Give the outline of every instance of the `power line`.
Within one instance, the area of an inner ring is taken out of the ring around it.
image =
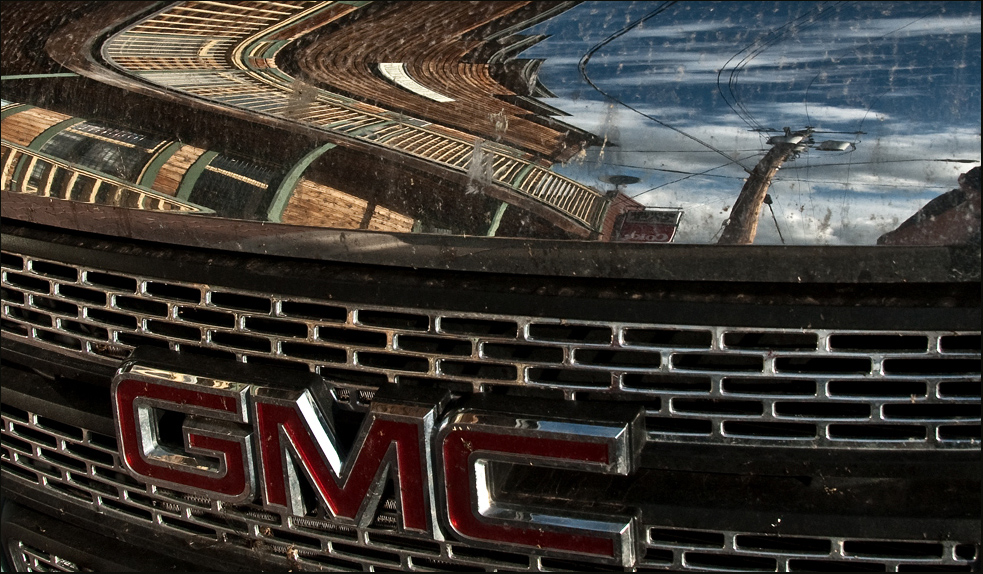
[[[809,24],[815,24],[820,19],[812,14],[818,12],[819,16],[830,13],[821,5],[815,8],[752,42],[731,56],[718,72],[717,77],[717,85],[718,93],[729,107],[751,130],[765,131],[764,127],[756,121],[748,109],[738,98],[736,87],[740,75],[749,63],[769,48],[773,46],[792,32],[802,30]],[[728,99],[721,85],[721,78],[732,61],[740,55],[746,53],[737,64],[730,69],[727,84],[727,89],[732,99]],[[801,21],[805,21],[803,27],[798,26]]]
[[[706,142],[673,126],[639,110],[619,99],[611,95],[594,83],[587,73],[587,66],[594,54],[609,43],[625,34],[655,16],[660,14],[676,3],[677,2],[664,2],[646,15],[616,32],[594,46],[581,58],[578,67],[583,79],[601,95],[650,120],[698,143],[726,158],[731,159],[726,153]]]
[[[822,180],[800,179],[796,178],[796,181],[807,183],[823,184],[843,186],[847,186],[852,185],[848,182]],[[878,187],[891,188],[897,190],[901,190],[904,186],[893,184],[862,183],[861,187]],[[918,190],[941,189],[949,189],[953,186],[937,185],[925,185],[919,184]],[[794,180],[780,179],[776,178],[777,181],[786,182],[792,181]]]
[[[707,177],[712,177],[730,179],[736,179],[740,180],[745,178],[740,176],[736,176],[712,174],[707,173],[725,166],[728,164],[720,165],[709,169],[703,172],[692,172],[680,170],[676,170],[665,168],[660,168],[619,163],[605,162],[604,165],[649,171],[655,171],[669,173],[681,174],[690,177],[700,175],[707,175]]]
[[[770,195],[766,194],[764,202],[768,207],[770,211],[778,233],[780,239],[782,244],[784,245],[785,241],[772,205],[773,201]]]
[[[826,163],[796,167],[783,167],[783,171],[803,170],[816,169],[824,167],[845,166],[874,165],[892,163],[932,162],[973,164],[980,163],[979,160],[959,159],[916,159],[911,159],[873,160],[872,161],[860,162],[832,163]]]
[[[928,17],[929,13],[907,23],[891,31],[872,39],[868,39],[866,43],[868,46],[900,31]],[[857,132],[857,143],[859,143],[859,135],[863,134],[863,125],[872,109],[875,104],[889,91],[886,89],[872,100],[860,122]],[[804,96],[804,103],[807,121],[811,124],[812,122],[809,112],[808,96],[813,84],[822,74],[822,69],[812,79],[806,88]],[[834,61],[838,59],[835,54],[843,54],[852,51],[856,54],[857,50],[856,46],[850,46],[828,55],[830,61]]]
[[[718,153],[714,150],[655,150],[633,149],[627,149],[618,147],[613,150],[615,151],[625,153]],[[731,151],[736,152],[751,152],[751,151],[760,153],[766,150],[759,148],[749,148],[747,149],[736,149]]]
[[[735,163],[740,160],[732,160],[732,162],[711,168],[704,171],[695,173],[691,172],[684,177],[658,185],[629,197],[633,199],[657,189],[683,181],[692,177],[699,176],[733,179],[744,179],[736,176],[726,176],[713,174],[709,174],[709,172],[720,168],[725,167],[731,163]],[[747,159],[755,156],[749,156],[741,159]],[[682,174],[686,172],[678,172]]]
[[[700,172],[696,172],[612,162],[605,162],[604,165],[649,171],[680,174],[686,176],[648,189],[629,197],[635,198],[660,188],[697,176],[725,179],[743,180],[745,177],[708,173],[734,163],[755,157],[753,154],[737,160],[733,160],[729,163],[716,166]],[[807,183],[820,183],[824,184],[848,186],[850,182],[823,180],[802,179],[797,176],[794,181],[776,176],[775,180],[784,182],[793,181]],[[796,171],[834,166],[875,164],[880,162],[862,162],[854,164],[843,163],[837,164],[823,164],[798,168],[784,167],[781,172]],[[866,183],[863,186],[872,186],[898,188],[898,185]],[[956,161],[954,160],[887,160],[893,162],[922,161]],[[923,189],[945,189],[945,186],[927,186]],[[966,163],[975,163],[967,160]]]

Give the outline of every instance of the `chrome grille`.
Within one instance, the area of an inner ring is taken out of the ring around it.
[[[84,570],[79,568],[75,563],[21,541],[12,540],[7,544],[14,571],[21,572],[79,572]]]
[[[372,526],[363,529],[339,526],[315,516],[291,517],[271,513],[253,505],[229,505],[136,482],[121,467],[114,438],[4,405],[2,415],[2,450],[0,456],[4,479],[42,486],[79,504],[111,517],[158,528],[191,541],[228,543],[241,547],[268,550],[282,567],[362,570],[367,567],[421,570],[460,568],[475,570],[535,571],[581,570],[585,564],[512,552],[478,550],[459,543],[421,540],[394,532],[393,500],[381,506]],[[892,540],[839,537],[778,536],[766,533],[686,529],[651,524],[645,525],[639,569],[796,571],[801,570],[861,570],[902,571],[942,569],[971,570],[978,567],[978,544],[959,540]],[[59,569],[74,567],[72,563],[25,546],[21,551],[37,564]]]
[[[3,252],[2,336],[114,366],[136,346],[146,345],[314,371],[325,378],[339,401],[359,411],[366,408],[378,386],[388,382],[428,380],[480,393],[515,387],[560,391],[567,400],[600,400],[630,397],[646,408],[648,439],[682,442],[922,449],[945,448],[980,449],[980,332],[935,331],[858,331],[815,329],[755,329],[713,326],[612,323],[553,318],[434,311],[299,299],[219,286],[167,281],[56,262]]]

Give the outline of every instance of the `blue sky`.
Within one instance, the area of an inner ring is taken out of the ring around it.
[[[522,54],[526,58],[546,58],[539,79],[558,96],[547,102],[573,115],[564,120],[606,137],[618,146],[589,152],[558,170],[594,186],[609,187],[600,180],[607,174],[629,174],[642,179],[624,190],[645,204],[686,208],[677,242],[711,242],[742,185],[745,174],[764,155],[769,134],[752,129],[815,126],[817,142],[830,139],[854,143],[857,149],[840,153],[811,150],[783,167],[771,189],[778,226],[788,244],[873,244],[878,235],[896,226],[931,198],[954,187],[959,173],[980,162],[980,2],[837,3],[813,2],[744,2],[618,3],[584,3],[529,30],[551,36]],[[781,242],[767,210],[756,243]],[[589,53],[585,69],[591,85],[578,66]]]

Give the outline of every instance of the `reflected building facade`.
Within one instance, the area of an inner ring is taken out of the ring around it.
[[[5,189],[48,197],[138,209],[175,210],[234,219],[274,222],[290,225],[406,233],[419,232],[496,236],[528,236],[565,238],[568,234],[518,206],[507,212],[508,203],[488,198],[483,194],[455,194],[454,184],[425,174],[386,172],[380,177],[373,162],[356,151],[329,142],[305,151],[295,163],[284,165],[237,157],[173,140],[108,125],[38,107],[5,101],[3,111],[3,180]],[[608,239],[616,217],[624,210],[639,207],[624,197],[601,224]]]

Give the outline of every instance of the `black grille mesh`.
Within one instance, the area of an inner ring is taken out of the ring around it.
[[[195,541],[224,543],[272,552],[269,565],[299,569],[329,569],[362,570],[366,567],[420,570],[445,569],[528,571],[582,570],[585,564],[513,552],[482,550],[453,542],[424,541],[395,532],[394,500],[382,504],[370,528],[342,527],[314,516],[284,517],[251,505],[229,505],[136,482],[121,467],[114,438],[4,405],[2,415],[2,448],[0,456],[4,479],[41,486],[78,504],[118,519],[149,526]],[[829,537],[777,536],[766,533],[684,529],[664,525],[646,524],[638,569],[795,571],[799,570],[878,571],[972,570],[978,567],[978,544],[959,540],[894,540]],[[32,547],[25,546],[15,549],[37,568],[76,570],[76,564]]]
[[[85,571],[75,563],[48,551],[41,549],[34,545],[18,540],[11,540],[7,543],[14,571],[23,572],[78,572]]]
[[[333,386],[336,398],[355,409],[364,409],[379,385],[402,380],[437,381],[477,392],[516,387],[553,391],[569,400],[632,398],[646,407],[649,439],[710,443],[925,449],[944,448],[980,449],[980,332],[935,331],[878,332],[813,329],[772,329],[582,321],[567,317],[509,316],[373,306],[295,298],[219,286],[167,281],[56,262],[3,252],[2,335],[113,366],[136,346],[152,346],[318,372]]]

